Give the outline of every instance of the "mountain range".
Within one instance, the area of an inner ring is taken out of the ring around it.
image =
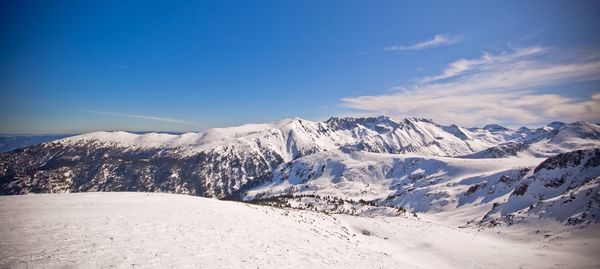
[[[153,133],[138,134],[119,131],[87,133],[29,146],[0,154],[0,194],[109,191],[164,192],[256,202],[277,198],[287,206],[333,212],[349,212],[353,214],[392,214],[384,208],[399,208],[417,213],[426,213],[457,225],[491,226],[544,219],[551,219],[567,225],[582,225],[600,221],[600,125],[584,122],[565,123],[556,122],[534,129],[524,127],[514,130],[498,125],[487,125],[481,128],[467,128],[455,125],[443,125],[429,119],[411,118],[396,121],[386,116],[363,118],[333,118],[320,122],[294,118],[269,123],[210,129],[202,132],[177,134]],[[350,201],[344,210],[339,207],[339,199]]]
[[[8,135],[0,136],[0,153],[7,152],[17,149],[33,145],[47,142],[60,139],[71,136],[73,136],[68,134],[51,134],[47,135]]]

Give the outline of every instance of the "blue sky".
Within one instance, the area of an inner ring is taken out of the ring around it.
[[[191,131],[292,117],[322,120],[332,116],[358,116],[384,114],[397,118],[413,116],[432,118],[442,123],[457,123],[468,126],[497,123],[513,126],[543,124],[553,120],[600,120],[600,29],[600,3],[594,1],[213,1],[3,1],[0,7],[0,133],[74,133],[101,130]]]

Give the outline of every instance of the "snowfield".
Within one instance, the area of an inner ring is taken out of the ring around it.
[[[408,216],[371,218],[343,215],[330,215],[308,211],[285,209],[182,195],[151,193],[90,193],[36,194],[0,197],[0,268],[52,267],[57,268],[113,267],[126,268],[322,268],[599,268],[600,264],[597,252],[600,248],[599,227],[596,223],[583,229],[559,229],[551,234],[531,232],[531,226],[498,227],[481,231],[471,228],[461,229]]]

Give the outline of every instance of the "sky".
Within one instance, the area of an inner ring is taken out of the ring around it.
[[[509,126],[541,126],[552,121],[600,120],[600,2],[592,1],[284,1],[0,1],[0,134],[80,133],[101,130],[157,131],[193,131],[294,117],[323,121],[332,116],[355,116],[387,115],[397,119],[412,117],[430,118],[441,123],[474,126],[497,123]]]

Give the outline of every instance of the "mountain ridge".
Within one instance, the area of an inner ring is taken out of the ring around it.
[[[501,183],[524,180],[539,163],[557,154],[600,147],[600,127],[596,124],[581,122],[565,124],[553,123],[538,129],[522,128],[515,130],[497,126],[485,128],[466,128],[455,125],[443,125],[429,119],[411,118],[395,121],[387,116],[362,118],[331,118],[320,123],[296,118],[260,124],[249,124],[235,127],[217,128],[195,133],[172,134],[156,133],[136,134],[122,131],[89,133],[40,144],[0,154],[0,194],[13,194],[57,192],[120,191],[170,192],[223,199],[246,200],[294,193],[331,195],[351,199],[371,201],[375,204],[404,207],[417,212],[439,213],[461,211],[465,217],[459,218],[462,223],[478,219],[513,192],[518,185]]]
[[[368,130],[381,134],[389,134],[399,129],[406,130],[418,129],[416,125],[424,123],[441,129],[445,134],[449,134],[463,140],[483,140],[487,146],[515,140],[528,140],[533,139],[527,135],[534,137],[549,133],[565,126],[584,123],[594,127],[598,124],[579,122],[568,124],[553,122],[544,127],[533,129],[523,127],[515,131],[499,125],[487,125],[481,128],[477,127],[465,128],[454,124],[448,125],[442,125],[430,119],[412,117],[398,121],[386,116],[361,118],[347,117],[332,117],[322,122],[311,121],[299,118],[293,118],[258,124],[248,124],[232,127],[214,128],[198,132],[189,132],[178,134],[171,134],[159,132],[149,132],[141,134],[133,132],[119,131],[102,131],[89,133],[68,137],[65,141],[71,141],[82,139],[110,140],[111,142],[122,143],[126,146],[149,146],[182,147],[192,145],[198,146],[202,140],[214,141],[216,137],[226,137],[233,138],[250,135],[254,133],[266,132],[273,129],[282,129],[288,131],[296,124],[300,125],[300,129],[305,129],[305,125],[315,127],[315,133],[325,131],[324,128],[328,128],[334,131],[358,129],[359,133]],[[594,140],[598,139],[598,133],[596,129]],[[133,142],[134,138],[139,139],[138,143]],[[492,129],[488,126],[497,126]],[[154,139],[143,139],[152,137]]]

